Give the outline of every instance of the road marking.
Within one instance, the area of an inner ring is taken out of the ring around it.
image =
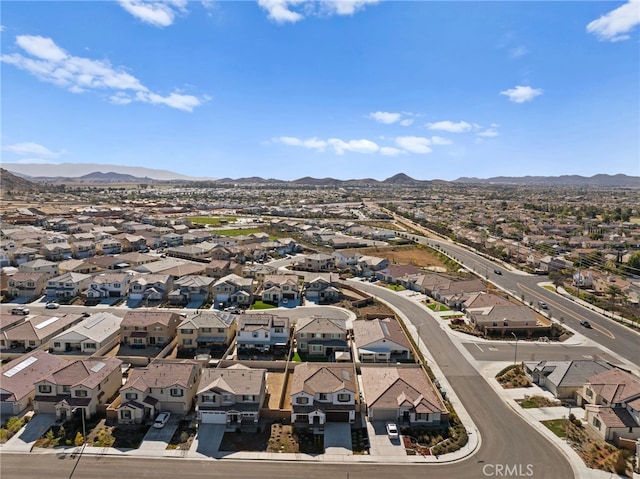
[[[500,350],[496,347],[489,347],[489,350],[492,351],[498,351]]]
[[[484,352],[484,350],[476,343],[474,343],[477,348],[482,352]]]

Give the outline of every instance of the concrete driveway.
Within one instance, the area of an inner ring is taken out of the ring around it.
[[[348,455],[352,454],[352,448],[351,427],[349,423],[325,423],[324,434],[324,442],[325,454],[342,455]]]
[[[401,439],[391,440],[388,436],[386,430],[386,422],[382,421],[375,421],[373,422],[367,421],[367,430],[369,435],[370,451],[370,455],[383,456],[399,456],[406,457],[406,453]]]
[[[182,417],[177,415],[172,414],[169,420],[163,428],[154,428],[152,425],[144,437],[138,451],[165,450],[177,428]]]
[[[48,429],[56,422],[56,418],[55,414],[35,414],[29,422],[15,435],[5,443],[1,448],[5,450],[20,451],[27,452],[31,450],[35,441],[45,434]]]
[[[198,431],[191,445],[190,451],[199,453],[209,457],[213,456],[218,452],[225,430],[226,425],[210,424],[200,424],[198,427]]]

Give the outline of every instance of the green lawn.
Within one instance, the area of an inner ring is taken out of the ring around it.
[[[544,288],[545,289],[549,290],[550,291],[555,292],[556,290],[557,289],[553,286],[549,285],[545,285]]]
[[[261,301],[257,301],[248,309],[252,310],[256,310],[271,309],[276,308],[276,306],[269,304],[267,304]]]
[[[263,230],[256,228],[248,228],[246,229],[236,229],[220,230],[216,230],[216,233],[222,236],[227,236],[234,237],[244,235],[249,235],[253,233],[259,233]]]
[[[559,406],[560,404],[558,401],[552,400],[542,396],[530,396],[524,400],[519,403],[521,407],[526,409],[529,408],[533,408],[548,407]]]
[[[392,290],[395,291],[402,291],[406,288],[401,285],[396,284],[394,285],[387,285],[387,288]]]
[[[298,352],[295,352],[291,360],[293,362],[302,362],[302,360]]]
[[[234,222],[238,219],[235,217],[220,217],[198,216],[185,218],[189,220],[193,223],[200,224],[218,226],[224,223]]]
[[[444,305],[439,303],[432,303],[434,304],[429,304],[427,307],[433,311],[437,312],[440,311],[451,311],[451,309]]]
[[[559,437],[563,438],[566,437],[566,433],[567,421],[566,419],[557,419],[555,420],[542,421],[542,425],[543,424]]]

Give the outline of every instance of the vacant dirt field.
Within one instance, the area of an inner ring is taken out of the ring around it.
[[[429,249],[416,246],[393,246],[389,247],[372,247],[359,249],[360,252],[367,255],[385,258],[391,263],[400,264],[412,264],[418,267],[425,268],[444,268],[440,271],[446,271],[446,265],[435,255]]]
[[[277,372],[269,372],[267,376],[268,400],[267,409],[280,409],[280,403],[282,387],[286,377],[284,372],[281,373]],[[285,400],[282,409],[286,410],[290,410],[290,402]],[[290,380],[285,391],[285,397],[289,398],[290,390]]]

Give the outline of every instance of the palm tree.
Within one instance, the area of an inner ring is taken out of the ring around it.
[[[615,310],[616,300],[617,297],[625,297],[624,293],[620,287],[616,285],[608,285],[605,291],[605,293],[609,295],[610,298],[611,308],[613,312]]]

